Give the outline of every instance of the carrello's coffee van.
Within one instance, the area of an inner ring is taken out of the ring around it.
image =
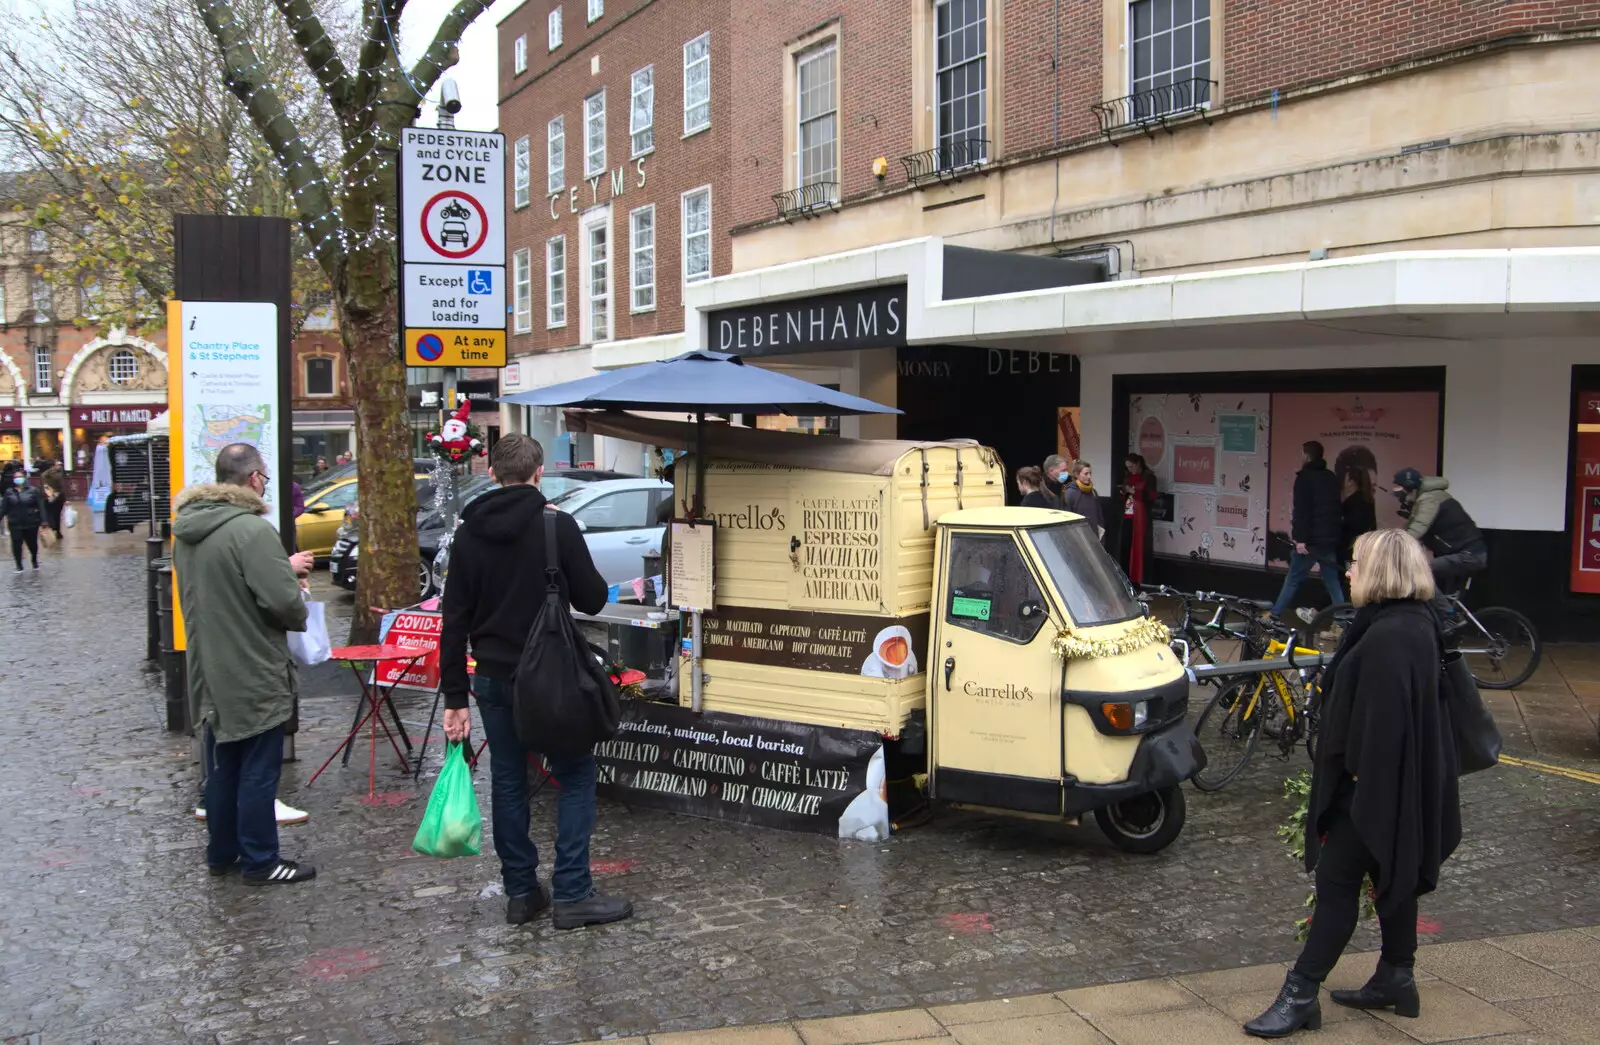
[[[1186,720],[1188,680],[1161,624],[1148,618],[1087,520],[1071,513],[1004,506],[1004,470],[993,450],[968,442],[857,441],[724,428],[711,434],[702,472],[688,459],[676,467],[675,496],[681,512],[700,482],[713,537],[714,605],[702,615],[701,710],[693,711],[692,663],[681,658],[678,707],[654,712],[673,720],[619,733],[651,738],[654,750],[635,753],[671,768],[644,771],[646,788],[672,789],[727,818],[766,823],[787,815],[816,816],[821,830],[837,817],[841,834],[875,838],[888,824],[881,791],[886,772],[911,760],[929,798],[1009,814],[1072,820],[1091,811],[1116,845],[1131,851],[1158,851],[1179,835],[1186,811],[1179,786],[1204,764]],[[699,751],[664,750],[687,739]]]

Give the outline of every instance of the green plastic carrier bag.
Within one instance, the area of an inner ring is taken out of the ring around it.
[[[460,742],[453,741],[448,744],[442,768],[431,794],[421,823],[412,843],[412,848],[422,854],[445,858],[481,854],[482,818],[473,787],[470,769]]]

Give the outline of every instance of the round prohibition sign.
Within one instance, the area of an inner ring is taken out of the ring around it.
[[[430,199],[422,210],[420,221],[422,234],[430,249],[441,256],[457,260],[469,257],[481,248],[487,237],[489,223],[485,209],[477,199],[464,191],[454,189],[441,191]],[[468,244],[465,233],[465,209],[460,202],[440,204],[446,200],[465,201],[476,213],[479,220],[477,238]],[[440,235],[436,237],[429,221],[437,211],[440,215]],[[454,249],[446,244],[459,241],[462,249]]]

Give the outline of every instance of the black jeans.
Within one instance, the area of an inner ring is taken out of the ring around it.
[[[1451,608],[1445,593],[1456,594],[1469,578],[1487,569],[1487,556],[1484,550],[1469,549],[1434,557],[1430,563],[1436,586],[1437,592],[1432,605],[1441,615],[1448,614]]]
[[[39,527],[18,527],[13,525],[10,531],[12,551],[17,570],[21,570],[23,566],[22,550],[25,544],[29,551],[33,567],[37,567],[38,561],[38,543]]]
[[[1368,851],[1347,812],[1335,812],[1319,855],[1316,870],[1317,903],[1308,938],[1294,968],[1297,973],[1320,984],[1329,974],[1352,937],[1359,918],[1365,875],[1377,872],[1377,862]],[[1413,968],[1417,946],[1417,903],[1414,897],[1389,914],[1380,916],[1383,961],[1402,968]]]

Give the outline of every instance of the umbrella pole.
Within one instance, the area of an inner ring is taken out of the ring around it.
[[[702,614],[698,608],[691,613],[691,679],[692,711],[698,714],[703,710],[703,676],[701,667],[703,652],[703,627]],[[704,474],[705,470],[704,437],[705,416],[703,411],[696,411],[694,464],[695,470],[695,485],[694,504],[690,514],[691,520],[698,519],[704,510]]]

